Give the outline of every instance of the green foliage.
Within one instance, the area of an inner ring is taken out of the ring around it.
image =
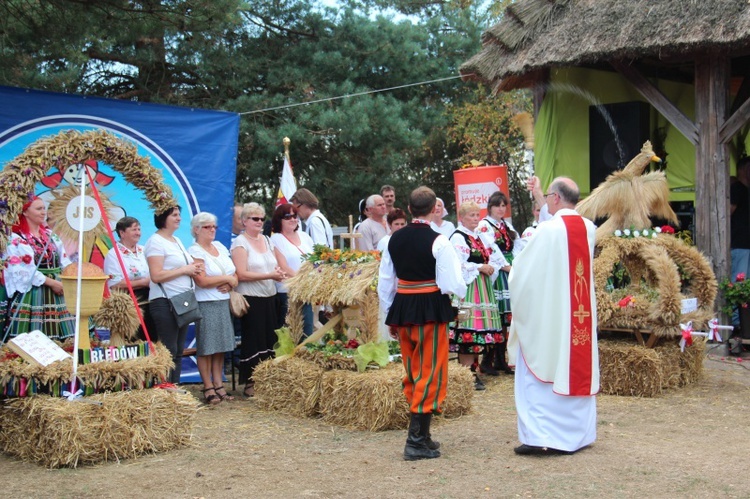
[[[736,282],[732,282],[726,277],[720,284],[720,290],[722,291],[725,301],[725,305],[721,308],[725,313],[730,314],[738,307],[747,308],[750,303],[750,281],[746,280],[745,273],[741,273],[736,276]]]
[[[489,165],[507,165],[514,222],[520,231],[532,221],[531,204],[525,182],[530,174],[523,159],[523,135],[512,119],[518,113],[531,111],[531,101],[527,92],[519,91],[492,95],[481,85],[474,93],[471,100],[450,105],[449,109],[451,124],[448,131],[449,137],[462,147],[462,153],[459,157],[460,163],[467,163],[473,159]]]

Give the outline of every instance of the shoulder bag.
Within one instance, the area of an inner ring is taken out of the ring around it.
[[[181,328],[193,322],[199,321],[203,318],[195,295],[193,278],[190,278],[192,286],[191,289],[185,291],[169,297],[161,283],[157,283],[168,300],[173,314],[176,320],[178,327]],[[181,246],[180,247],[187,264],[190,264]]]

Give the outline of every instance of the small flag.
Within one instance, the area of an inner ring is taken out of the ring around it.
[[[276,206],[288,203],[288,201],[297,190],[297,185],[292,168],[288,153],[284,155],[284,162],[280,182],[280,187],[277,196]]]

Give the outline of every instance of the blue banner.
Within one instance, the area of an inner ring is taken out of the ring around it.
[[[229,247],[232,224],[239,126],[239,114],[44,92],[0,86],[0,168],[6,166],[40,140],[57,137],[64,141],[63,134],[68,131],[86,132],[101,131],[136,146],[138,155],[148,159],[153,167],[159,170],[181,208],[182,222],[176,234],[187,247],[194,241],[189,227],[192,216],[201,211],[213,213],[218,219],[217,239]],[[49,206],[63,205],[56,215],[58,220],[78,216],[79,201],[67,199],[73,184],[80,189],[80,175],[86,166],[91,173],[97,188],[106,200],[105,206],[112,229],[121,216],[129,215],[139,220],[142,230],[141,245],[155,232],[154,214],[144,193],[127,181],[115,165],[108,164],[100,158],[92,158],[80,164],[69,164],[59,161],[48,169],[44,178],[37,185],[35,191]],[[99,238],[86,242],[83,259],[101,265],[112,242]],[[182,382],[198,382],[199,378],[194,357],[183,360]],[[84,217],[97,224],[100,219],[99,207],[86,205]],[[68,255],[77,255],[78,240],[67,240],[63,237]],[[47,212],[51,223],[55,211]]]
[[[204,210],[218,216],[217,240],[229,246],[231,232],[239,125],[239,115],[234,113],[44,92],[0,86],[0,163],[3,167],[36,141],[69,130],[80,131],[102,130],[136,145],[139,155],[148,158],[153,166],[159,169],[182,209],[182,222],[177,235],[187,247],[194,241],[190,231],[190,220],[194,214]],[[155,230],[152,211],[143,193],[130,184],[113,166],[95,159],[86,163],[96,175],[95,182],[100,192],[107,196],[111,204],[108,208],[112,226],[123,215],[133,216],[142,223],[142,245]],[[55,192],[75,181],[80,165],[65,165],[68,167],[50,167],[44,180],[37,185],[36,193],[49,203]],[[71,252],[77,253],[74,245]]]

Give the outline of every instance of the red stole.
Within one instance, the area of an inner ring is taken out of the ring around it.
[[[575,395],[587,396],[591,394],[593,336],[591,298],[591,257],[589,249],[586,225],[581,216],[561,216],[566,228],[567,235],[569,268],[570,304],[570,348],[569,395]]]

